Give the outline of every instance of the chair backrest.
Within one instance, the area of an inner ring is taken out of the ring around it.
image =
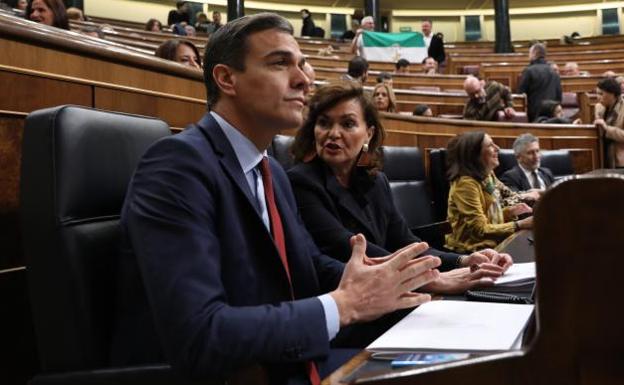
[[[541,166],[550,169],[556,179],[560,178],[564,176],[575,174],[574,170],[570,151],[566,150],[549,150],[547,151],[542,151],[541,162]]]
[[[47,372],[100,368],[108,365],[112,310],[115,293],[115,265],[119,252],[119,218],[128,183],[140,158],[147,147],[160,138],[171,134],[166,122],[152,118],[108,112],[73,106],[62,106],[33,112],[26,119],[22,152],[21,189],[21,221],[25,255],[27,261],[32,309],[42,369]]]
[[[429,175],[431,183],[432,192],[434,207],[434,213],[436,221],[443,221],[447,219],[447,213],[448,197],[450,185],[447,176],[446,153],[446,148],[439,148],[437,149],[432,149],[429,154]]]
[[[521,112],[517,111],[514,115],[513,117],[509,118],[508,119],[503,110],[498,110],[496,116],[496,121],[503,122],[525,123],[528,123],[528,117],[526,113],[527,112]]]
[[[500,178],[500,176],[510,169],[516,166],[517,162],[516,157],[512,149],[501,149],[498,155],[499,161],[499,165],[494,171],[496,176]]]
[[[412,228],[434,222],[433,208],[426,180],[424,161],[423,156],[419,148],[415,147],[385,146],[380,149],[383,156],[383,170],[388,178],[391,190],[397,209],[403,216],[409,227]]]
[[[282,166],[286,171],[293,166],[294,160],[290,150],[295,138],[293,136],[281,135],[276,135],[273,139],[271,144],[268,150],[269,155],[273,156]]]

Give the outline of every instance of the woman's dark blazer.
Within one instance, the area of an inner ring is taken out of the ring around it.
[[[367,256],[372,257],[385,256],[411,243],[422,241],[412,233],[395,207],[386,175],[380,172],[372,178],[362,169],[357,169],[351,183],[351,188],[347,189],[340,185],[328,166],[321,159],[317,158],[308,163],[301,163],[290,169],[288,173],[302,218],[306,227],[313,237],[318,247],[327,255],[345,262],[351,257],[350,237],[361,232],[367,239]],[[431,248],[424,254],[439,256],[443,260],[440,270],[445,271],[457,267],[458,254],[444,252]]]

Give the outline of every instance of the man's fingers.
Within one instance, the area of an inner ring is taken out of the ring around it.
[[[422,272],[418,275],[410,276],[405,279],[401,281],[400,285],[397,287],[398,293],[409,292],[417,289],[429,283],[434,281],[439,278],[439,271],[434,269],[435,270],[429,270]]]
[[[410,260],[421,254],[429,248],[428,244],[425,242],[420,242],[418,243],[413,243],[403,248],[392,254],[393,256],[388,263],[392,269],[400,269]]]
[[[397,309],[402,309],[414,307],[421,305],[427,302],[431,301],[431,295],[427,294],[419,293],[409,292],[404,294],[398,299],[397,304]]]
[[[468,256],[467,266],[474,264],[479,264],[491,262],[489,257],[479,252],[475,252]]]
[[[483,278],[489,278],[494,279],[499,278],[503,274],[502,270],[491,270],[484,268],[483,268],[470,273],[470,280],[477,280]]]
[[[352,253],[351,258],[355,257],[360,258],[364,256],[365,256],[366,246],[366,241],[365,237],[361,234],[354,235],[356,236],[351,237],[350,241],[352,249]]]

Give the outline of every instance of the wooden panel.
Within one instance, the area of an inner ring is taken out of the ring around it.
[[[0,269],[4,269],[17,266],[23,263],[18,219],[19,197],[19,181],[21,162],[21,147],[25,116],[24,114],[9,114],[0,112],[0,163],[1,167],[0,176],[0,220]]]
[[[119,90],[97,86],[95,89],[95,101],[94,106],[101,109],[124,112],[142,115],[157,117],[167,122],[170,126],[179,127],[184,127],[199,120],[207,110],[204,101],[190,101],[172,96],[161,96],[135,92]]]
[[[93,97],[91,87],[87,85],[79,84],[36,76],[11,72],[0,68],[0,83],[5,90],[10,90],[10,92],[2,92],[0,95],[0,110],[12,111],[29,113],[35,110],[65,104],[73,104],[87,106],[91,106]]]

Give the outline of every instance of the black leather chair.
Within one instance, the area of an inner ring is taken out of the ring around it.
[[[276,135],[273,139],[271,144],[268,150],[268,154],[274,157],[282,166],[286,171],[293,166],[294,162],[293,156],[290,152],[290,148],[293,143],[295,138],[292,136],[280,135]]]
[[[495,174],[498,178],[507,171],[517,165],[516,157],[512,149],[501,149],[499,152],[499,166],[494,170]]]
[[[575,174],[573,166],[572,159],[570,151],[566,150],[550,150],[548,151],[542,151],[541,166],[547,168],[552,172],[555,179],[559,179],[566,176]]]
[[[434,217],[436,221],[444,221],[447,217],[448,196],[450,186],[447,175],[446,154],[446,148],[439,148],[437,149],[432,149],[429,154],[429,175],[431,184],[434,208]]]
[[[115,293],[115,265],[119,251],[119,217],[127,186],[138,161],[149,145],[170,133],[168,125],[157,119],[72,106],[61,106],[31,113],[26,120],[22,150],[21,193],[21,222],[35,330],[43,373],[32,379],[31,384],[185,384],[166,364],[137,367],[111,368],[108,363],[111,326]]]
[[[380,149],[383,157],[383,170],[388,178],[395,205],[404,218],[413,233],[433,246],[439,248],[443,246],[443,235],[449,231],[447,222],[437,223],[435,219],[431,197],[426,179],[423,156],[419,148],[412,147],[385,146]]]

